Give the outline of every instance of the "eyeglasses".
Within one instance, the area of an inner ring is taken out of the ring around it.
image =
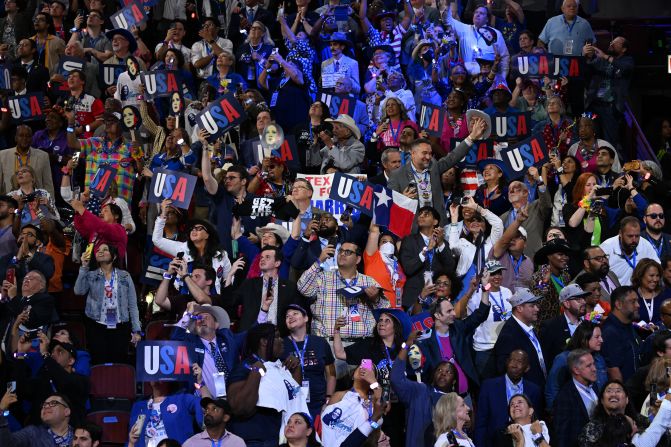
[[[41,408],[52,408],[57,406],[60,405],[66,408],[70,408],[67,405],[61,402],[56,400],[51,400],[53,401],[46,401],[42,404]]]
[[[609,255],[598,255],[600,256],[595,256],[587,259],[590,260],[595,260],[598,262],[604,262],[608,260],[609,259]]]
[[[296,185],[295,184],[292,188],[292,191],[297,189],[301,189],[308,190],[310,189],[304,186]]]
[[[442,286],[449,287],[451,285],[450,281],[436,281],[434,284],[437,286]]]
[[[644,216],[646,217],[650,217],[651,219],[655,219],[664,220],[665,218],[665,214],[661,213],[651,213]]]
[[[207,228],[201,225],[196,225],[191,228],[191,231],[207,231]]]
[[[356,251],[351,250],[347,249],[341,249],[340,251],[339,249],[338,255],[350,256],[356,254]]]

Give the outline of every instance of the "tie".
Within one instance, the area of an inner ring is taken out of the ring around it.
[[[252,22],[254,17],[254,10],[251,8],[247,8],[247,18],[249,22]]]
[[[544,376],[547,376],[546,366],[545,365],[542,350],[539,342],[532,328],[531,330],[528,331],[528,335],[536,350],[540,365]]]
[[[229,374],[228,369],[224,361],[224,360],[219,352],[216,348],[215,343],[211,341],[210,343],[210,351],[216,366],[217,370],[221,373],[223,372],[225,377],[227,378]]]
[[[339,72],[340,65],[338,61],[335,61],[334,66],[334,72],[337,73]]]

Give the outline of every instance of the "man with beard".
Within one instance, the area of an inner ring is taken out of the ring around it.
[[[621,285],[618,276],[610,270],[609,258],[599,246],[592,246],[583,250],[583,270],[575,277],[577,278],[586,273],[594,275],[600,279],[601,295],[602,300],[606,301],[610,301],[610,295],[613,290]]]
[[[542,322],[540,330],[540,339],[543,351],[547,356],[546,364],[551,370],[554,358],[566,348],[566,340],[573,336],[575,331],[582,321],[586,311],[586,298],[592,293],[584,291],[578,284],[569,284],[560,292],[559,299],[564,314]]]
[[[205,430],[189,438],[183,445],[185,447],[209,447],[213,445],[220,447],[244,447],[245,443],[243,439],[231,433],[226,430],[226,424],[230,419],[232,412],[229,404],[227,400],[219,398],[215,400],[208,397],[201,400],[201,405],[204,415],[204,422]]]
[[[65,48],[65,42],[56,35],[49,33],[53,26],[53,22],[50,16],[43,12],[38,12],[33,19],[34,29],[36,34],[30,38],[36,43],[36,47],[41,49],[38,53],[38,63],[45,67],[49,70],[50,74],[54,74],[58,68],[60,57],[63,53]]]
[[[634,71],[634,58],[628,54],[628,42],[625,38],[620,36],[610,42],[607,53],[588,42],[584,47],[582,51],[586,58],[588,73],[592,75],[585,94],[585,104],[587,109],[599,115],[601,120],[604,138],[615,146],[619,143],[619,128],[624,115],[626,98]]]
[[[639,348],[641,340],[636,331],[633,323],[639,319],[639,309],[640,305],[636,291],[631,286],[622,286],[615,289],[611,295],[611,313],[602,326],[603,343],[601,352],[605,359],[608,369],[609,380],[618,380],[624,383],[633,375],[639,365]]]
[[[638,260],[648,258],[661,262],[654,248],[650,242],[644,238],[641,238],[641,229],[639,220],[631,215],[621,220],[619,234],[610,238],[603,242],[600,246],[603,251],[609,258],[611,262],[610,267],[620,281],[622,285],[631,285],[631,276]]]
[[[656,203],[652,203],[646,208],[643,220],[645,226],[645,231],[641,234],[646,240],[650,242],[654,249],[660,259],[671,254],[671,235],[662,231],[666,222],[664,210],[663,210],[662,206]]]

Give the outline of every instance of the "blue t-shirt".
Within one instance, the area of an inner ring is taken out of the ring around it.
[[[326,366],[334,364],[335,360],[328,342],[322,337],[310,334],[308,337],[308,345],[303,356],[303,381],[309,381],[310,391],[310,401],[308,405],[311,414],[315,415],[319,412],[326,398],[326,383],[325,370]],[[299,356],[294,345],[289,337],[284,337],[284,357],[288,356],[293,353]],[[304,341],[296,342],[298,349],[302,354],[304,346]]]

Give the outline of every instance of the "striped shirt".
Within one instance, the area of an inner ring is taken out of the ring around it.
[[[388,308],[390,304],[386,297],[379,298],[375,304],[371,306],[364,302],[359,298],[347,299],[337,291],[346,287],[355,285],[364,289],[371,286],[380,287],[374,279],[358,272],[355,279],[347,281],[340,275],[339,270],[327,271],[322,270],[319,263],[315,262],[311,267],[302,274],[297,285],[300,293],[309,298],[315,298],[311,307],[313,315],[312,333],[326,338],[332,337],[336,319],[343,314],[343,309],[347,308],[349,313],[350,306],[355,306],[361,317],[359,321],[353,321],[348,316],[348,324],[340,330],[341,337],[347,338],[371,336],[375,323],[375,319],[372,312],[372,308]]]
[[[79,139],[80,149],[86,161],[85,180],[85,185],[87,189],[94,178],[100,165],[108,165],[118,170],[116,180],[118,187],[118,196],[130,203],[132,198],[132,193],[135,175],[130,145],[124,142],[112,142],[100,137],[93,137],[85,139]]]
[[[394,51],[397,63],[400,59],[402,39],[407,31],[399,23],[392,31],[391,33],[383,32],[377,29],[373,26],[369,27],[367,38],[368,38],[369,45],[374,46],[377,44],[387,44],[391,46]]]

